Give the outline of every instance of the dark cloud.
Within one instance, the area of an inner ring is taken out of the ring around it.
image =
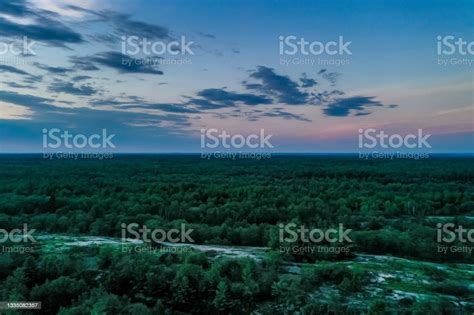
[[[242,84],[246,89],[253,90],[261,90],[263,86],[261,85],[263,84],[255,83],[248,83],[247,81],[243,81]]]
[[[148,116],[148,118],[144,119],[134,119],[132,125],[139,127],[151,127],[153,128],[166,126],[170,123],[179,129],[175,129],[173,133],[177,133],[178,134],[183,132],[179,128],[192,126],[190,125],[192,124],[188,121],[187,117],[179,115],[168,114],[166,115],[154,115],[155,117]]]
[[[119,108],[126,109],[134,108],[145,109],[159,110],[161,111],[173,113],[198,113],[200,112],[196,109],[190,108],[183,104],[177,104],[157,103],[150,103],[146,104],[136,104],[119,106],[121,107]]]
[[[227,91],[226,88],[214,88],[201,90],[193,97],[189,97],[188,103],[202,110],[211,110],[238,107],[242,105],[269,105],[278,103],[285,105],[318,105],[323,106],[323,111],[326,116],[336,116],[340,117],[370,115],[369,107],[384,107],[384,105],[373,97],[361,96],[342,98],[345,93],[337,89],[329,89],[317,91],[318,82],[303,72],[300,78],[301,85],[287,76],[278,74],[271,68],[259,66],[256,71],[250,71],[250,81],[245,80],[241,82],[242,86],[248,90],[258,91],[262,94],[240,93]],[[255,111],[245,115],[248,120],[255,121],[262,117],[278,117],[303,121],[311,121],[306,117],[288,112],[281,108],[265,109],[266,110],[258,115]],[[340,74],[322,69],[318,73],[333,86]],[[227,113],[217,113],[219,118],[238,117],[235,112]],[[386,107],[392,108],[397,105],[390,105]]]
[[[214,88],[210,89],[206,89],[199,91],[196,95],[201,98],[191,98],[190,103],[197,106],[198,108],[206,110],[210,109],[214,109],[237,106],[239,104],[252,105],[271,104],[273,100],[263,95],[258,95],[247,93],[240,93],[227,91],[224,89],[219,89]]]
[[[87,57],[71,56],[70,58],[70,62],[72,63],[74,68],[79,70],[88,71],[95,71],[100,69],[94,65],[90,60],[87,60]]]
[[[200,36],[212,39],[215,39],[216,37],[215,35],[207,33],[202,32],[198,32],[198,33]]]
[[[82,75],[80,76],[76,76],[71,78],[72,81],[77,82],[87,80],[92,78],[93,77]]]
[[[229,106],[225,104],[215,103],[205,99],[191,98],[190,99],[189,104],[191,104],[197,107],[202,110],[211,110],[224,108]]]
[[[15,82],[3,82],[3,83],[12,88],[26,88],[35,89],[37,88],[31,85],[25,85],[19,84]]]
[[[22,81],[27,84],[34,84],[42,81],[43,77],[44,76],[34,75],[28,75],[30,76],[25,76]]]
[[[279,75],[274,72],[274,69],[262,66],[258,66],[256,71],[252,72],[250,75],[251,78],[261,81],[261,85],[257,89],[268,95],[272,95],[276,96],[278,101],[283,104],[294,105],[306,104],[308,101],[309,94],[299,90],[297,83],[293,81],[287,76]]]
[[[0,72],[8,72],[20,75],[30,76],[32,75],[25,71],[12,66],[6,65],[4,65],[0,64]]]
[[[295,120],[307,122],[312,121],[302,115],[294,114],[286,111],[282,108],[274,108],[270,110],[259,110],[253,109],[249,111],[243,110],[236,108],[227,113],[214,113],[214,117],[225,119],[231,117],[235,118],[242,117],[246,118],[249,121],[257,121],[264,117],[277,118],[281,118],[287,120]]]
[[[83,56],[85,57],[73,56],[69,59],[76,69],[87,71],[92,71],[99,70],[98,65],[106,66],[117,70],[122,73],[138,73],[162,75],[164,73],[156,67],[157,58],[140,59],[136,59],[120,53],[120,52],[109,51],[107,52],[100,53],[90,56]]]
[[[27,83],[31,84],[42,81],[42,76],[33,75],[25,71],[12,66],[0,64],[0,72],[7,73],[11,73],[23,76],[23,81]]]
[[[337,89],[332,89],[316,90],[316,86],[320,87],[317,81],[308,77],[307,73],[302,73],[300,80],[302,84],[299,86],[287,76],[276,74],[273,69],[262,66],[258,66],[256,71],[251,72],[250,79],[260,80],[257,83],[253,82],[243,81],[242,84],[246,89],[262,91],[267,97],[275,97],[279,103],[289,105],[297,105],[301,104],[308,105],[319,105],[324,106],[323,111],[325,115],[344,117],[352,114],[356,116],[368,115],[371,113],[365,109],[369,107],[383,107],[384,105],[373,97],[361,96],[342,98],[345,93]],[[336,84],[340,74],[335,72],[328,72],[327,69],[322,69],[317,73],[332,86]],[[283,117],[285,114],[274,111],[261,116],[273,117],[279,114]],[[299,118],[286,115],[287,118],[294,119]],[[397,106],[395,105],[388,105],[389,109]]]
[[[106,14],[103,14],[89,9],[83,8],[79,6],[73,5],[67,5],[66,8],[83,13],[89,14],[101,19],[98,20],[101,21],[102,21],[106,19],[107,18]]]
[[[116,39],[118,40],[122,35],[131,36],[137,36],[142,38],[153,39],[171,40],[169,29],[163,26],[148,23],[140,21],[133,20],[130,15],[107,10],[95,11],[83,8],[73,5],[69,5],[68,8],[74,10],[94,16],[98,21],[111,23],[114,28],[113,35],[109,34],[106,39],[108,42],[112,42]],[[98,39],[101,40],[104,38],[99,35]]]
[[[301,78],[300,79],[300,80],[302,83],[301,87],[306,88],[312,87],[316,85],[317,85],[317,81],[311,78],[308,78],[306,73],[303,73]]]
[[[121,130],[130,128],[130,132],[134,129],[151,127],[155,129],[160,128],[165,132],[172,129],[174,133],[178,133],[180,127],[189,126],[189,119],[187,116],[172,114],[158,114],[142,113],[120,110],[104,110],[82,107],[78,108],[60,107],[52,105],[53,99],[39,97],[7,91],[0,91],[0,101],[25,107],[33,111],[31,115],[32,119],[21,123],[30,124],[54,124],[56,127],[61,126],[80,126],[86,130],[94,130],[99,126],[102,128],[110,128],[113,130]],[[9,120],[1,120],[3,125]],[[69,102],[62,102],[67,104]]]
[[[116,98],[108,98],[106,99],[93,99],[89,101],[89,105],[90,104],[95,107],[98,106],[111,106],[127,104],[129,103],[127,102],[120,101]]]
[[[40,41],[50,45],[59,46],[65,46],[65,44],[80,43],[84,41],[81,35],[68,27],[59,21],[56,14],[45,10],[36,9],[25,1],[17,0],[15,1],[1,1],[0,8],[0,13],[25,18],[29,18],[34,22],[27,24],[14,22],[3,17],[0,17],[0,36],[24,38],[25,36],[30,40]]]
[[[317,92],[311,93],[311,95],[312,103],[316,105],[322,105],[326,104],[331,103],[336,99],[340,99],[341,96],[345,94],[343,91],[335,89],[336,90],[325,90],[321,92]]]
[[[385,106],[379,101],[375,100],[374,101],[375,97],[369,96],[355,96],[346,98],[338,99],[331,103],[326,106],[323,111],[326,116],[333,116],[344,117],[348,116],[352,113],[357,116],[370,114],[370,112],[367,112],[366,109],[372,107],[381,107]]]
[[[120,53],[118,52],[110,51],[97,54],[90,57],[85,57],[83,58],[88,59],[93,63],[95,63],[115,69],[122,73],[137,73],[152,74],[161,75],[164,73],[156,68],[156,59],[136,59]]]
[[[208,100],[226,104],[228,105],[232,105],[236,102],[241,102],[248,105],[271,104],[271,100],[261,95],[257,95],[245,93],[240,93],[230,92],[223,89],[206,89],[197,93],[198,96],[208,99]]]
[[[340,75],[340,73],[334,72],[326,72],[328,71],[324,69],[324,70],[321,74],[322,77],[329,82],[332,86],[336,85],[338,79]]]
[[[299,115],[280,110],[277,110],[273,111],[267,112],[261,115],[261,116],[266,117],[279,117],[288,120],[295,120],[308,122],[312,121],[307,118],[301,115]]]
[[[175,113],[200,113],[197,109],[190,107],[190,104],[178,103],[160,103],[150,102],[138,96],[122,95],[124,96],[119,97],[104,99],[95,99],[90,101],[90,104],[94,106],[113,106],[118,109],[140,109],[159,110],[164,112]]]
[[[125,34],[128,36],[135,36],[144,37],[150,39],[160,39],[169,40],[171,39],[168,28],[161,26],[144,22],[132,20],[130,15],[117,13],[113,12],[108,12],[108,16],[110,20],[115,26],[116,30],[120,35]]]
[[[48,88],[50,92],[70,94],[80,96],[90,96],[96,94],[98,91],[94,88],[88,85],[82,85],[76,86],[72,83],[70,82],[58,81],[57,82],[53,82]]]
[[[55,107],[51,105],[52,99],[45,98],[24,94],[20,94],[15,92],[9,91],[0,91],[0,101],[17,105],[23,106],[34,110],[44,108]]]
[[[119,42],[120,41],[120,37],[118,35],[112,34],[102,34],[98,33],[96,34],[88,35],[88,39],[89,39],[96,42],[108,44],[110,47],[114,47],[113,44],[115,44]]]
[[[46,71],[53,74],[66,75],[68,72],[75,71],[72,69],[62,67],[58,67],[50,66],[36,62],[32,64],[34,65],[38,68]]]
[[[23,0],[11,0],[9,1],[1,1],[0,4],[0,12],[4,13],[5,14],[14,16],[18,17],[22,17],[34,13],[27,6],[25,1]]]

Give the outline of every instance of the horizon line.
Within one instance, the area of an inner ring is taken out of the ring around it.
[[[75,151],[71,152],[0,152],[0,155],[30,155],[53,154],[106,154],[129,155],[196,155],[207,154],[205,155],[214,154],[231,154],[235,153],[250,154],[260,154],[283,155],[349,155],[370,154],[374,152],[301,152],[270,152],[266,151],[260,152],[236,151],[227,151],[205,152],[176,152],[172,151],[168,152],[116,152],[106,151],[90,152]],[[429,152],[428,155],[455,155],[474,156],[474,152]],[[391,151],[376,153],[383,155],[383,154],[398,153],[403,154],[428,153],[426,152]]]

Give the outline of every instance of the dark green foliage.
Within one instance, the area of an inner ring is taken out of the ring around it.
[[[149,254],[125,254],[113,248],[47,253],[39,251],[28,254],[0,253],[0,301],[42,301],[44,313],[80,314],[247,314],[258,308],[264,314],[361,314],[386,314],[390,309],[413,310],[413,314],[440,314],[453,310],[444,300],[432,303],[406,298],[397,302],[372,299],[364,306],[351,307],[348,297],[359,294],[371,280],[369,273],[342,265],[354,258],[356,253],[392,255],[432,261],[469,263],[474,259],[468,254],[437,255],[436,221],[431,221],[428,216],[450,216],[453,222],[468,227],[473,223],[462,217],[472,215],[474,202],[474,164],[471,159],[433,159],[422,161],[363,161],[352,158],[276,157],[266,161],[242,160],[205,160],[191,156],[120,156],[108,161],[43,160],[34,156],[0,156],[0,229],[18,228],[24,223],[41,232],[120,237],[122,223],[136,223],[153,228],[174,228],[185,222],[194,231],[192,237],[198,243],[244,246],[267,246],[272,249],[264,260],[212,257],[200,252]],[[279,254],[278,224],[291,222],[311,228],[331,228],[341,223],[352,230],[351,252],[346,254],[323,253]],[[472,292],[462,283],[450,280],[452,276],[445,271],[426,267],[422,272],[433,279],[432,292],[466,298]],[[306,263],[300,275],[282,275],[282,261]],[[310,295],[324,289],[337,292],[322,300],[313,300]]]

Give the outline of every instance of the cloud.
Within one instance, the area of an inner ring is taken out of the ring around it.
[[[340,99],[342,95],[346,94],[343,91],[335,89],[336,90],[329,90],[331,91],[326,90],[319,92],[317,92],[311,93],[312,104],[313,103],[316,105],[323,105],[328,104],[334,102],[335,99]]]
[[[124,14],[109,10],[95,11],[77,6],[73,5],[69,5],[68,8],[73,10],[92,15],[100,22],[107,22],[111,23],[114,29],[115,39],[119,39],[122,35],[131,36],[138,36],[142,38],[153,39],[171,40],[170,32],[168,28],[159,25],[133,20],[129,14]],[[112,43],[114,37],[108,36],[107,41]],[[97,39],[101,39],[100,35]]]
[[[314,87],[312,86],[318,85],[317,84],[316,80],[312,79],[313,78],[308,78],[306,73],[303,73],[301,79],[300,77],[300,81],[302,82],[302,87],[305,88]]]
[[[195,97],[189,97],[189,103],[201,110],[213,110],[227,108],[235,108],[241,105],[272,105],[277,103],[284,105],[316,105],[323,106],[323,113],[327,116],[337,116],[342,117],[368,115],[372,113],[366,110],[370,107],[386,107],[372,96],[357,96],[342,98],[345,93],[337,89],[316,90],[316,86],[320,87],[318,82],[303,72],[300,78],[301,85],[287,76],[278,74],[271,68],[258,65],[257,70],[250,72],[250,81],[245,80],[241,82],[242,86],[248,90],[258,91],[262,94],[241,93],[228,91],[224,88],[210,88],[199,91]],[[248,120],[255,121],[262,117],[278,117],[303,121],[311,121],[302,115],[294,114],[279,108],[265,109],[259,115],[255,111],[247,115]],[[340,74],[321,69],[318,73],[333,86]],[[220,112],[216,117],[222,118],[233,117],[238,117],[235,112],[227,113]],[[393,108],[397,105],[388,105],[387,108]]]
[[[119,108],[126,109],[134,108],[145,109],[159,110],[161,111],[173,113],[198,113],[200,112],[196,109],[187,107],[185,104],[177,104],[157,103],[149,103],[145,104],[135,104],[119,106],[121,107]]]
[[[198,107],[199,109],[204,110],[211,110],[218,109],[222,108],[229,107],[228,105],[224,104],[215,103],[211,101],[205,99],[191,98],[190,99],[189,104],[191,104]]]
[[[115,26],[116,30],[120,35],[125,34],[128,36],[135,36],[144,37],[150,39],[160,39],[169,40],[171,39],[168,28],[161,26],[144,22],[132,20],[130,15],[113,12],[108,12],[109,18]]]
[[[70,57],[70,62],[72,63],[74,68],[79,70],[88,71],[96,71],[100,69],[97,67],[85,57],[73,56]]]
[[[8,72],[21,75],[31,76],[32,75],[27,72],[12,66],[6,65],[4,65],[0,64],[0,72]]]
[[[212,39],[215,39],[216,37],[215,35],[207,33],[202,32],[198,32],[198,33],[200,36]]]
[[[50,108],[55,106],[51,105],[52,99],[44,98],[30,95],[26,94],[20,94],[15,92],[9,91],[0,91],[0,101],[26,107],[34,110],[44,108],[50,107]]]
[[[263,66],[258,66],[256,71],[253,71],[250,75],[251,78],[261,81],[261,84],[256,88],[267,95],[275,95],[281,104],[295,105],[306,104],[308,100],[309,94],[298,89],[298,84],[290,79],[288,76],[279,75],[274,72],[274,69]]]
[[[108,52],[99,53],[90,57],[86,57],[82,60],[83,64],[86,63],[85,58],[90,59],[90,62],[95,63],[115,69],[122,73],[137,73],[152,74],[161,75],[164,73],[156,68],[156,59],[136,59],[120,53],[118,52],[110,51]]]
[[[27,84],[32,84],[37,83],[42,81],[43,76],[37,75],[30,75],[23,78],[23,82]]]
[[[340,73],[334,72],[327,72],[327,70],[325,69],[323,69],[322,72],[320,71],[321,76],[326,80],[333,86],[336,85],[338,79],[340,75]]]
[[[25,71],[12,66],[0,64],[0,72],[4,72],[11,73],[23,76],[23,81],[27,83],[34,83],[39,82],[42,80],[42,76],[33,75]]]
[[[101,128],[111,128],[115,130],[132,129],[148,127],[157,128],[161,128],[165,133],[172,129],[174,133],[179,132],[179,128],[185,126],[189,126],[189,119],[187,116],[172,114],[157,114],[119,110],[105,110],[83,107],[70,108],[68,107],[60,107],[52,105],[53,99],[39,97],[30,95],[7,91],[0,91],[0,101],[29,108],[33,113],[27,117],[34,119],[26,123],[37,125],[54,124],[56,127],[61,126],[80,126],[85,130],[94,130],[101,126]],[[1,120],[3,125],[8,120]],[[151,136],[148,132],[146,136]],[[25,122],[20,123],[25,124]]]
[[[253,90],[261,90],[263,86],[261,85],[263,84],[255,83],[248,83],[247,81],[243,81],[242,84],[246,89]]]
[[[16,0],[12,1],[1,1],[0,8],[0,14],[24,18],[28,18],[34,22],[28,24],[22,23],[17,23],[4,17],[0,17],[0,36],[24,38],[25,36],[30,40],[40,41],[47,44],[55,46],[65,46],[65,44],[80,43],[84,42],[82,36],[59,21],[56,14],[52,12],[35,8],[25,1],[21,0]]]
[[[374,100],[376,98],[372,96],[354,96],[352,97],[338,99],[331,103],[326,106],[323,111],[326,116],[331,116],[344,117],[349,116],[353,111],[355,116],[367,115],[371,113],[365,110],[370,107],[382,107],[384,106],[380,101]]]
[[[84,57],[74,56],[70,57],[70,60],[76,69],[87,71],[94,71],[99,70],[98,65],[100,65],[112,68],[122,73],[137,73],[161,75],[164,73],[156,67],[157,62],[157,58],[141,59],[136,59],[115,51],[108,51],[89,56],[82,56]]]
[[[33,13],[26,5],[25,1],[15,0],[11,0],[9,1],[1,1],[0,4],[0,12],[9,15],[20,17],[24,16],[28,14],[33,14]]]
[[[231,107],[237,106],[239,104],[252,105],[269,104],[273,103],[271,99],[263,95],[258,95],[247,93],[240,93],[227,91],[224,89],[211,88],[199,91],[196,95],[201,98],[191,98],[190,103],[196,105],[199,109],[203,109],[205,110],[222,108]]]
[[[159,110],[164,112],[175,113],[199,113],[199,111],[195,108],[190,107],[190,104],[180,103],[162,103],[150,102],[138,96],[130,96],[129,95],[125,96],[117,97],[105,99],[95,99],[90,101],[90,104],[94,106],[113,106],[118,109],[136,109]]]
[[[119,97],[113,97],[115,98],[97,99],[93,99],[89,101],[89,105],[90,104],[95,107],[98,106],[111,106],[128,104],[131,102],[127,101],[119,100]]]
[[[73,71],[73,69],[66,68],[62,67],[58,67],[50,66],[36,62],[32,64],[34,65],[38,68],[46,71],[53,74],[65,75],[67,73]]]
[[[267,117],[280,117],[287,120],[297,120],[301,121],[310,122],[311,120],[301,115],[299,115],[280,110],[274,110],[276,111],[272,111],[264,113],[260,116]]]
[[[87,80],[92,78],[93,77],[82,75],[80,76],[76,76],[71,78],[72,81],[77,82]]]
[[[232,105],[236,102],[241,102],[247,105],[271,104],[271,100],[261,95],[256,95],[245,93],[241,93],[229,92],[223,89],[205,89],[197,93],[198,96],[205,98],[209,100],[230,105]]]
[[[97,93],[96,89],[88,85],[84,85],[76,86],[75,87],[73,83],[70,82],[58,81],[57,82],[53,82],[48,88],[50,92],[70,94],[80,96],[90,96]]]
[[[8,82],[4,81],[3,83],[12,88],[26,88],[35,89],[37,88],[31,85],[22,85],[15,82]]]

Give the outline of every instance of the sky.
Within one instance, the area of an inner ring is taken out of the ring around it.
[[[431,153],[474,152],[474,43],[474,3],[470,1],[386,1],[266,1],[235,0],[101,1],[10,0],[0,2],[0,153],[42,152],[52,148],[44,148],[44,130],[61,129],[75,135],[113,134],[114,152],[188,153],[201,151],[201,130],[214,129],[232,135],[270,134],[272,146],[260,149],[275,152],[358,152],[360,131],[372,128],[393,135],[417,134],[419,128],[430,135]],[[465,41],[464,47],[452,46],[439,39],[452,42],[457,40]],[[304,48],[296,42],[306,41]]]

